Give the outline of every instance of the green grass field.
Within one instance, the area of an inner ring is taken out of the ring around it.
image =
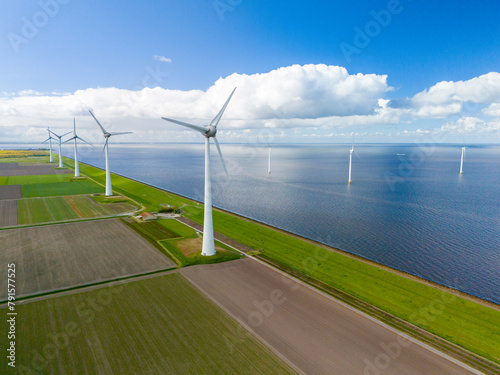
[[[61,196],[30,199],[22,199],[18,200],[18,221],[19,225],[28,224],[34,224],[68,220],[110,216],[121,213],[132,211],[137,208],[129,203],[98,204],[86,196],[77,195],[79,196]]]
[[[199,292],[179,274],[163,276],[26,304],[17,306],[18,317],[22,317],[16,327],[17,365],[16,369],[8,367],[5,352],[0,359],[1,374],[74,374],[78,373],[109,374],[286,374],[295,373],[267,348]],[[3,318],[0,327],[0,341],[6,344],[7,322]]]
[[[214,224],[215,230],[242,243],[261,251],[262,256],[305,274],[357,297],[403,319],[500,364],[500,311],[452,295],[374,266],[328,250],[283,233],[219,211],[214,211]],[[181,207],[185,216],[199,223],[203,222],[203,206],[198,206],[193,201],[170,194],[122,177],[117,176],[120,192],[150,207],[157,207],[159,203],[167,203]],[[97,180],[104,178],[104,171],[81,164],[84,172]]]
[[[100,193],[102,192],[104,188],[89,180],[84,180],[82,181],[63,182],[55,183],[35,183],[22,185],[23,197],[25,198],[42,197],[85,194]]]
[[[43,184],[51,184],[56,183],[69,182],[73,175],[67,174],[53,174],[49,175],[41,175],[19,176],[0,176],[0,185],[20,185]]]

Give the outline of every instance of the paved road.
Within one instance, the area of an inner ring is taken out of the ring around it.
[[[348,375],[352,374],[375,375],[417,375],[422,374],[457,375],[478,373],[454,362],[450,359],[398,334],[393,330],[328,297],[292,280],[278,272],[251,259],[245,259],[217,265],[198,266],[182,269],[180,272],[215,302],[253,332],[280,355],[305,374],[337,374]],[[243,333],[241,337],[235,337],[232,344],[237,345],[244,337]]]

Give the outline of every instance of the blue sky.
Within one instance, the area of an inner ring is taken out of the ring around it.
[[[353,132],[363,142],[464,142],[500,142],[500,30],[498,26],[499,2],[495,1],[328,1],[192,0],[180,1],[86,1],[66,0],[10,1],[2,0],[0,6],[0,137],[11,142],[20,136],[19,126],[33,136],[43,132],[43,127],[67,128],[74,116],[88,137],[96,128],[85,112],[89,107],[111,128],[136,131],[126,141],[147,141],[153,133],[157,140],[192,141],[198,138],[159,120],[160,116],[176,117],[202,124],[215,115],[234,85],[239,86],[221,125],[221,140],[228,142],[251,141],[264,134],[279,142],[347,142]]]

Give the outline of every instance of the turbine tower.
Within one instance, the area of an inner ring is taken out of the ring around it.
[[[269,145],[268,150],[268,174],[272,173],[271,172],[271,148]]]
[[[360,158],[354,150],[353,143],[354,145],[354,136],[353,134],[353,139],[351,148],[350,152],[349,163],[349,176],[348,183],[351,184],[352,180],[351,175],[352,177],[352,163],[353,153]]]
[[[63,168],[62,155],[62,141],[61,143],[62,137],[63,137],[71,133],[71,131],[66,133],[62,135],[59,135],[50,130],[48,131],[53,135],[58,138],[59,152],[59,168]]]
[[[53,163],[54,160],[53,159],[52,142],[52,139],[51,132],[49,127],[47,127],[48,135],[49,135],[48,139],[47,139],[42,143],[49,141],[50,154],[50,158],[49,162],[52,163]]]
[[[464,145],[462,148],[461,159],[460,170],[460,174],[463,174],[463,164],[465,155],[465,151],[466,147]]]
[[[83,139],[76,134],[76,126],[75,117],[74,119],[74,124],[73,137],[64,142],[65,143],[70,142],[68,141],[74,140],[74,151],[75,171],[75,177],[80,177],[79,168],[78,158],[77,153],[77,139],[81,140],[81,141],[90,145],[92,144],[88,142]]]
[[[190,128],[199,132],[205,137],[205,186],[204,209],[204,221],[203,238],[202,255],[207,256],[215,255],[214,235],[213,230],[212,207],[211,182],[210,159],[210,138],[213,138],[219,154],[227,178],[229,178],[227,171],[216,136],[217,130],[217,126],[226,108],[236,89],[235,87],[222,108],[209,125],[204,127],[190,124],[168,118],[162,117],[164,120],[183,126]]]
[[[105,139],[104,147],[103,148],[103,152],[105,152],[106,179],[106,185],[105,196],[113,196],[112,190],[112,186],[110,174],[108,154],[108,142],[110,137],[116,135],[130,134],[133,132],[120,132],[110,133],[106,131],[97,119],[90,109],[89,112],[96,122],[102,131]]]
[[[353,143],[350,151],[349,166],[349,176],[348,183],[350,184],[352,181],[351,177],[352,165],[352,158],[354,150],[353,147]]]

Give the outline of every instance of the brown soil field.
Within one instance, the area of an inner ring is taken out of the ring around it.
[[[7,264],[16,263],[16,296],[19,297],[51,291],[169,268],[176,265],[138,234],[129,228],[118,219],[112,219],[25,228],[11,229],[0,231],[0,269],[7,269]],[[0,283],[0,300],[5,300],[7,295],[7,278],[1,278]]]
[[[13,199],[19,199],[23,198],[22,189],[21,185],[0,185],[0,200]]]
[[[17,205],[17,200],[6,200],[4,201],[0,201],[0,227],[16,226],[18,224]],[[2,249],[1,244],[0,249]]]
[[[18,163],[0,163],[0,176],[14,176],[37,175],[60,174],[65,174],[72,173],[72,171],[67,169],[53,169],[57,165],[39,164],[29,165]]]
[[[221,264],[188,267],[179,271],[211,299],[261,339],[279,355],[283,357],[306,374],[356,374],[413,375],[424,374],[457,375],[479,373],[465,367],[401,334],[317,291],[296,282],[290,278],[254,260],[248,258]],[[236,344],[245,337],[235,338]]]

